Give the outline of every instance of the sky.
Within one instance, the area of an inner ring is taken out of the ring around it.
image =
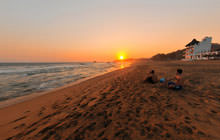
[[[84,61],[111,61],[116,59],[118,54],[123,53],[128,58],[148,58],[158,53],[166,53],[181,49],[194,38],[201,40],[206,36],[213,36],[213,42],[220,42],[220,0],[129,0],[0,0],[0,62],[61,62]]]

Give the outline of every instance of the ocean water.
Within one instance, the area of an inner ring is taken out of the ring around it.
[[[33,93],[47,91],[67,84],[78,80],[96,75],[102,73],[107,72],[120,67],[117,63],[95,63],[89,62],[87,63],[76,62],[72,63],[0,63],[0,101],[8,100],[9,99],[26,95]]]

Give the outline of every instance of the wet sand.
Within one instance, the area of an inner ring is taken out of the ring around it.
[[[187,139],[220,140],[220,61],[204,61],[190,62],[174,61],[164,62],[140,61],[130,67],[114,71],[101,76],[96,77],[72,86],[68,86],[49,93],[21,103],[0,109],[0,138],[4,139],[19,140],[23,139],[40,140],[46,139],[57,140],[114,140],[126,140],[167,139],[180,140]],[[164,77],[169,78],[173,77],[177,68],[182,68],[184,71],[183,76],[185,80],[185,85],[183,91],[175,91],[169,90],[162,85],[158,84],[153,85],[144,83],[143,82],[148,72],[153,69],[158,73],[159,77]]]

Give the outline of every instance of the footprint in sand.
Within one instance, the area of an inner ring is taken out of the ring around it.
[[[197,132],[198,135],[203,137],[207,135],[203,132],[201,131],[200,131]]]
[[[111,124],[112,120],[110,119],[108,119],[104,121],[104,127],[106,128]]]
[[[45,107],[41,107],[40,112],[39,110],[38,116],[44,115],[43,114],[43,112],[47,109]]]
[[[211,110],[212,113],[216,114],[217,112],[215,110]]]
[[[21,117],[9,123],[14,123],[24,119],[28,117],[26,116],[22,116],[24,117]]]
[[[152,101],[150,102],[156,102],[158,100],[157,97],[153,96],[151,96],[148,98]]]
[[[103,131],[97,135],[99,136],[97,137],[102,137],[103,136],[105,131]]]
[[[14,127],[13,129],[19,129],[25,127],[25,123],[23,123],[19,125]]]
[[[80,104],[80,108],[85,108],[88,104],[90,102],[86,102],[88,103],[85,103],[81,105]]]

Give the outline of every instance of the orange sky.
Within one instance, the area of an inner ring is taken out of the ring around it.
[[[206,36],[213,36],[213,42],[220,42],[220,16],[219,1],[215,0],[211,2],[207,0],[193,1],[187,0],[183,2],[177,2],[173,0],[169,0],[165,2],[161,0],[157,1],[149,1],[139,0],[135,2],[130,0],[126,1],[102,1],[98,0],[82,2],[62,2],[58,1],[54,2],[50,1],[45,2],[40,0],[37,2],[31,2],[26,0],[22,0],[18,3],[17,1],[0,3],[0,18],[2,22],[0,24],[0,62],[18,62],[22,61],[29,62],[63,62],[69,61],[111,61],[117,58],[117,53],[122,51],[126,53],[128,57],[132,58],[149,57],[157,53],[167,53],[179,49],[183,49],[185,45],[195,37],[199,40]]]

